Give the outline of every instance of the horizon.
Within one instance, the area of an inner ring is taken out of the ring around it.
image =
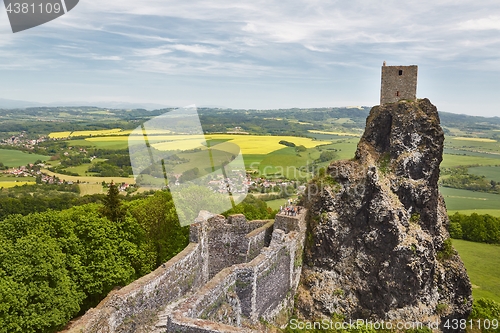
[[[155,108],[140,107],[141,103],[130,103],[114,101],[108,102],[114,104],[123,104],[138,105],[133,107],[115,107],[111,105],[105,106],[107,105],[99,105],[99,103],[82,104],[78,104],[78,102],[70,102],[66,105],[55,102],[51,103],[42,103],[31,101],[12,100],[8,99],[0,98],[0,109],[11,110],[34,108],[71,108],[86,107],[91,108],[91,107],[115,110],[138,110],[142,109],[150,112],[165,109],[178,109],[186,106],[163,106]],[[289,110],[296,109],[327,109],[331,108],[360,109],[370,109],[381,104],[371,106],[365,105],[327,106],[293,107],[285,108],[235,108],[223,106],[196,105],[197,108],[218,109],[239,111],[237,110],[256,111]],[[437,109],[439,113],[447,113],[461,116],[465,116],[489,118],[500,118],[500,116],[496,115],[485,116],[483,115],[473,115],[462,113],[451,112]],[[2,101],[21,103],[27,103],[40,104],[22,107],[2,107]],[[144,103],[144,105],[151,104],[155,104],[153,103]],[[101,103],[106,104],[106,102]]]
[[[0,9],[0,73],[2,77],[0,98],[16,100],[32,100],[41,103],[83,101],[87,104],[118,102],[122,103],[170,105],[219,105],[236,109],[260,109],[319,108],[328,105],[378,105],[380,90],[380,73],[383,60],[389,65],[419,65],[417,96],[427,96],[442,112],[493,117],[498,115],[496,94],[500,87],[500,37],[500,3],[490,0],[482,4],[469,0],[457,4],[446,0],[413,3],[409,1],[380,4],[362,0],[346,3],[297,0],[291,3],[272,1],[232,3],[226,0],[185,2],[179,1],[125,1],[110,3],[89,0],[81,2],[70,12],[46,24],[13,35],[5,8]]]

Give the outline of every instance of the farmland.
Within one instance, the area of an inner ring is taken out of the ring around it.
[[[481,167],[475,167],[469,168],[469,173],[480,176],[484,176],[489,180],[494,180],[500,182],[500,166],[485,166]]]
[[[309,130],[308,132],[312,133],[321,134],[334,135],[343,136],[347,136],[360,137],[361,135],[360,133],[356,133],[338,132],[327,131],[315,130]]]
[[[466,190],[442,187],[441,186],[440,191],[444,197],[448,211],[449,210],[455,211],[460,210],[491,209],[496,210],[500,210],[500,195],[495,194],[478,192]]]
[[[485,138],[466,137],[453,137],[453,140],[462,141],[482,142],[489,142],[487,143],[497,142],[497,140]]]
[[[473,296],[475,299],[483,297],[495,300],[496,302],[500,302],[500,246],[496,245],[471,242],[467,241],[453,239],[453,245],[460,255],[465,265],[473,287]]]
[[[16,186],[29,185],[35,184],[35,182],[31,181],[21,181],[23,180],[17,181],[1,181],[0,179],[0,189],[3,188],[11,188]]]
[[[115,129],[99,130],[74,131],[53,132],[49,134],[49,138],[58,139],[66,138],[71,137],[90,137],[110,135],[128,135],[133,131],[129,130],[124,131],[120,128],[113,128]]]
[[[50,176],[55,176],[62,180],[67,181],[84,183],[95,184],[101,184],[103,181],[107,183],[113,182],[116,183],[122,183],[135,184],[134,178],[128,177],[103,177],[81,176],[71,176],[55,173],[45,169],[40,170]]]
[[[41,160],[43,161],[48,159],[50,157],[36,154],[31,154],[21,151],[4,149],[0,149],[0,161],[5,165],[12,167],[16,167],[28,164],[29,163],[33,163],[37,160]]]

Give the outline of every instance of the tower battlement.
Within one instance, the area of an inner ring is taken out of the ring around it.
[[[383,63],[381,77],[381,89],[380,104],[391,103],[397,102],[401,100],[415,100],[416,98],[417,80],[418,66],[414,65],[408,66],[386,66],[386,62]]]

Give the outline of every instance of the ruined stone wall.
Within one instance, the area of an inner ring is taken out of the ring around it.
[[[270,238],[272,222],[268,221],[252,221],[248,222],[243,214],[237,214],[224,219],[224,217],[214,218],[207,221],[207,236],[209,240],[209,279],[214,276],[224,268],[249,261],[249,252],[250,246],[252,247],[251,256],[255,257],[261,249],[269,244]],[[248,233],[267,224],[267,228],[261,229],[251,237],[245,237]]]
[[[95,309],[91,309],[64,332],[69,333],[88,333],[203,332],[208,333],[239,332],[253,332],[248,326],[262,318],[274,322],[282,312],[293,308],[293,299],[301,272],[303,243],[305,236],[305,211],[296,217],[277,215],[275,221],[247,221],[243,215],[235,215],[228,218],[203,212],[190,228],[190,243],[186,249],[154,271],[120,290],[111,292]]]
[[[281,314],[287,317],[287,312],[293,308],[294,296],[299,282],[302,265],[302,254],[306,228],[305,212],[293,217],[281,215],[277,215],[271,241],[268,247],[262,249],[259,255],[249,262],[225,268],[192,296],[182,302],[167,315],[168,319],[157,325],[158,333],[173,332],[196,333],[239,332],[257,332],[249,328],[261,318],[280,324],[279,319]],[[277,228],[278,225],[287,230]]]
[[[145,325],[149,322],[155,321],[158,309],[183,296],[195,288],[200,288],[209,279],[205,272],[207,271],[206,262],[203,258],[200,244],[190,243],[187,248],[169,261],[154,271],[129,285],[117,291],[112,291],[95,309],[91,309],[65,332],[86,332],[93,333],[116,332],[127,332],[128,325]]]
[[[418,67],[416,65],[408,66],[386,66],[382,66],[381,87],[381,93],[380,104],[391,103],[397,102],[401,100],[416,100],[417,78]]]

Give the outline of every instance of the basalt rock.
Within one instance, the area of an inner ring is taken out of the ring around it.
[[[428,99],[404,101],[373,107],[367,120],[366,127],[353,160],[332,162],[326,172],[309,185],[303,201],[309,210],[307,241],[305,251],[305,260],[299,292],[297,310],[300,317],[307,319],[329,318],[336,313],[347,319],[359,319],[432,323],[439,323],[443,331],[452,331],[444,327],[447,320],[467,318],[471,310],[471,285],[464,266],[457,252],[452,248],[447,229],[449,222],[444,201],[438,190],[439,166],[442,159],[444,134],[440,126],[437,109]]]

